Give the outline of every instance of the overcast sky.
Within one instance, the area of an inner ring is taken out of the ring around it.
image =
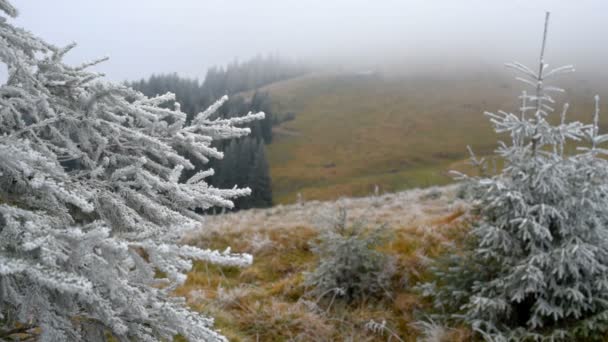
[[[202,0],[11,0],[21,13],[16,23],[58,46],[74,41],[80,45],[68,56],[68,61],[75,63],[107,55],[112,59],[99,68],[114,80],[137,79],[155,73],[175,72],[192,77],[202,77],[209,66],[226,63],[236,58],[243,60],[258,54],[274,53],[293,58],[312,59],[318,62],[355,61],[371,64],[423,61],[448,63],[466,58],[472,62],[487,61],[499,63],[514,59],[531,63],[537,55],[545,10],[552,11],[548,53],[553,65],[565,62],[575,63],[579,69],[606,68],[608,59],[606,36],[608,32],[608,0],[512,0],[508,1],[488,0]]]

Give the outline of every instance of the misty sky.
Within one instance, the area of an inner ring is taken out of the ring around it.
[[[313,60],[321,63],[356,62],[371,66],[401,61],[407,65],[423,62],[448,64],[460,61],[500,63],[514,59],[531,64],[537,56],[545,9],[552,11],[548,52],[550,64],[574,63],[578,69],[607,68],[608,50],[605,37],[608,32],[608,0],[512,0],[508,1],[488,0],[242,0],[11,0],[21,13],[16,23],[58,46],[74,41],[80,45],[67,57],[69,62],[77,63],[106,55],[112,58],[98,68],[114,80],[137,79],[156,73],[177,72],[183,76],[203,77],[207,67],[228,62],[236,58],[243,60],[258,54],[274,53],[287,57]]]

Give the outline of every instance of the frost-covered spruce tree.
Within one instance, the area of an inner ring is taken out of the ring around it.
[[[201,171],[185,181],[181,176],[182,169],[192,169],[194,159],[205,162],[210,158],[221,158],[223,154],[211,147],[211,141],[247,135],[250,130],[234,126],[262,118],[263,112],[226,120],[211,120],[210,116],[226,99],[220,101],[185,125],[186,115],[177,107],[173,110],[161,108],[160,104],[174,98],[171,94],[149,98],[127,87],[102,81],[101,75],[85,70],[99,61],[77,66],[64,65],[62,58],[74,45],[59,49],[11,23],[17,12],[8,1],[0,0],[0,60],[8,66],[9,78],[0,91],[0,340],[34,338],[41,341],[97,341],[112,336],[121,341],[147,341],[170,340],[178,333],[192,341],[221,341],[226,339],[212,329],[213,319],[187,310],[183,299],[172,295],[173,289],[184,281],[194,259],[226,265],[244,266],[251,263],[251,256],[185,246],[177,243],[185,230],[200,227],[200,217],[195,214],[194,208],[232,207],[231,199],[249,194],[249,189],[219,189],[208,186],[204,181],[214,170]]]
[[[519,79],[533,88],[531,93],[523,92],[519,113],[486,113],[498,133],[509,134],[511,143],[501,143],[496,154],[505,161],[503,170],[495,176],[476,178],[475,204],[479,220],[471,231],[471,245],[452,259],[452,263],[436,274],[441,276],[437,282],[423,287],[435,298],[435,305],[450,317],[468,323],[487,340],[503,341],[540,340],[575,340],[585,337],[600,338],[608,327],[608,164],[605,158],[607,151],[601,147],[608,137],[598,133],[599,97],[595,98],[596,108],[590,125],[566,121],[567,104],[555,115],[553,93],[564,91],[548,84],[555,76],[574,70],[571,65],[549,70],[544,55],[549,15],[547,13],[538,69],[533,70],[518,63],[507,64],[523,75]],[[567,146],[579,146],[574,153],[565,153]]]

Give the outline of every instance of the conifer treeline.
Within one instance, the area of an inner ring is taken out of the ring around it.
[[[268,56],[266,57],[259,56],[241,63],[235,61],[229,64],[225,67],[213,67],[208,70],[204,81],[202,87],[208,91],[212,98],[211,101],[225,94],[235,94],[244,91],[253,90],[268,84],[287,79],[303,74],[310,69],[303,63],[290,61],[274,56]]]
[[[257,92],[258,88],[271,83],[301,75],[308,70],[302,63],[289,62],[274,56],[258,57],[242,63],[234,62],[224,67],[213,67],[208,70],[204,81],[181,77],[176,74],[153,75],[149,78],[127,83],[149,97],[170,92],[175,94],[183,112],[187,113],[189,121],[198,113],[226,94],[230,95],[230,99],[217,111],[217,117],[228,118],[239,116],[245,113],[262,111],[266,113],[265,119],[249,123],[252,133],[245,138],[214,142],[215,146],[225,152],[225,158],[221,160],[213,160],[207,165],[198,165],[196,172],[201,169],[211,167],[216,171],[216,175],[210,178],[209,183],[214,186],[230,188],[236,185],[240,187],[249,186],[252,190],[252,196],[235,200],[235,209],[246,209],[254,207],[266,207],[272,205],[272,196],[270,176],[264,145],[272,142],[272,126],[276,116],[272,113],[270,97],[267,93]],[[251,90],[257,90],[250,99],[235,94]],[[165,105],[172,107],[172,102]]]
[[[204,80],[200,82],[196,79],[191,79],[180,77],[176,74],[169,74],[153,75],[149,78],[127,83],[132,87],[146,94],[163,94],[169,91],[175,93],[182,110],[191,116],[205,109],[224,95],[232,95],[242,92],[257,89],[271,83],[291,78],[305,73],[310,70],[302,63],[289,61],[273,56],[263,57],[259,56],[245,62],[234,61],[225,67],[211,67],[207,72]]]
[[[255,92],[251,100],[246,100],[241,96],[234,96],[218,110],[218,115],[223,118],[237,117],[248,112],[264,112],[266,115],[264,119],[257,122],[253,122],[248,125],[251,129],[251,134],[243,138],[219,141],[214,144],[224,152],[224,159],[220,160],[213,159],[206,167],[211,167],[217,172],[208,182],[216,187],[248,187],[252,189],[252,194],[247,197],[238,198],[233,201],[236,210],[260,207],[268,207],[272,205],[272,194],[269,167],[266,157],[265,144],[272,143],[272,125],[274,114],[271,109],[270,96],[266,93]]]

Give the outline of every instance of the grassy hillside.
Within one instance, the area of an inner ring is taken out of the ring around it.
[[[440,77],[435,73],[402,73],[398,75],[383,73],[365,74],[338,72],[332,73],[319,73],[273,84],[263,88],[271,94],[277,113],[294,112],[295,120],[285,122],[275,129],[275,142],[268,147],[275,201],[279,203],[295,202],[298,192],[306,199],[333,199],[343,196],[360,196],[372,193],[376,184],[383,191],[389,192],[415,187],[444,184],[452,180],[445,174],[449,169],[461,167],[467,157],[466,144],[471,145],[478,154],[490,153],[496,147],[496,137],[483,114],[484,110],[517,110],[516,97],[522,88],[507,72],[452,72]],[[594,94],[604,90],[592,85],[581,76],[568,76],[561,85],[567,88],[572,110],[580,113],[578,117],[587,121],[591,114]]]
[[[466,230],[467,205],[455,197],[456,186],[403,192],[375,197],[357,198],[345,198],[335,202],[310,202],[267,209],[255,209],[222,215],[206,217],[205,230],[187,237],[187,242],[204,248],[224,249],[231,245],[233,251],[251,253],[255,259],[252,266],[242,269],[231,267],[220,267],[201,262],[196,263],[185,284],[177,290],[177,294],[185,296],[190,306],[216,318],[216,327],[232,341],[399,341],[395,335],[403,341],[417,341],[421,333],[412,322],[424,318],[416,312],[428,305],[412,287],[418,281],[429,280],[426,268],[427,258],[437,256],[448,244],[458,240]],[[348,305],[340,299],[313,295],[305,283],[306,272],[314,270],[318,261],[310,246],[327,226],[327,219],[337,214],[339,208],[347,209],[350,223],[363,219],[370,226],[385,224],[388,229],[388,237],[380,249],[390,257],[395,272],[390,282],[388,297],[370,299]],[[433,332],[447,341],[469,341],[469,334],[466,329],[444,330],[438,328]],[[365,325],[372,320],[379,322],[386,321],[386,327],[394,333],[392,338],[387,330],[372,332]]]

